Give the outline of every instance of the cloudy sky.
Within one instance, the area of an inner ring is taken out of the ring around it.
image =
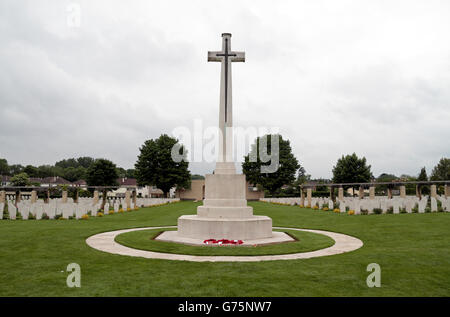
[[[202,119],[205,126],[218,124],[219,63],[207,63],[207,50],[220,50],[222,32],[232,32],[232,49],[246,51],[246,62],[233,64],[233,123],[242,127],[278,127],[282,135],[290,140],[295,156],[313,177],[331,177],[331,169],[341,155],[354,153],[366,157],[376,177],[382,172],[415,175],[426,165],[428,173],[441,157],[450,157],[450,1],[335,1],[231,1],[35,1],[1,0],[0,8],[0,157],[6,158],[10,164],[52,164],[63,158],[83,156],[104,157],[125,168],[132,168],[143,142],[181,126],[192,127],[195,119]],[[192,173],[211,173],[212,164],[191,164]]]

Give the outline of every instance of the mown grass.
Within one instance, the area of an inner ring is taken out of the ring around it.
[[[200,263],[145,259],[110,254],[95,250],[85,244],[86,238],[97,233],[125,228],[176,225],[176,219],[182,214],[195,214],[197,203],[184,202],[175,204],[85,220],[0,220],[0,296],[450,296],[450,213],[368,215],[364,216],[352,216],[288,206],[280,206],[257,202],[249,203],[255,208],[255,213],[272,217],[274,226],[329,230],[356,236],[364,242],[364,247],[349,253],[311,259],[246,263]],[[81,265],[81,288],[70,288],[66,287],[67,265],[73,262]],[[381,266],[381,288],[370,288],[366,286],[367,265],[374,262]]]
[[[286,232],[298,241],[284,243],[258,246],[235,246],[231,245],[217,246],[193,246],[154,240],[152,239],[163,231],[159,229],[154,229],[150,230],[146,230],[123,233],[115,237],[116,242],[126,246],[138,249],[158,252],[182,254],[197,255],[246,255],[250,256],[259,255],[269,255],[284,254],[313,251],[334,245],[334,240],[326,236],[314,233],[289,230],[276,230]],[[177,230],[175,229],[167,229],[170,230]]]

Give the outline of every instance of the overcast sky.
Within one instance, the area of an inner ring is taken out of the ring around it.
[[[290,140],[295,155],[311,176],[330,178],[333,165],[341,155],[354,153],[366,157],[376,177],[382,172],[415,175],[426,165],[428,174],[441,157],[450,157],[450,1],[335,1],[231,1],[41,1],[1,0],[0,8],[0,157],[6,158],[10,164],[52,164],[61,159],[81,156],[104,157],[125,168],[132,168],[144,141],[181,126],[192,127],[195,119],[202,119],[205,126],[218,123],[219,81],[220,63],[207,63],[207,51],[221,49],[221,32],[232,32],[232,50],[246,51],[246,63],[233,63],[233,124],[244,127],[279,127],[281,134]],[[191,172],[203,174],[212,172],[212,164],[191,164]],[[78,4],[81,9],[80,26],[74,16]]]

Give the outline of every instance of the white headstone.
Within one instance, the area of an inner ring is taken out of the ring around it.
[[[9,217],[11,220],[15,220],[16,218],[16,212],[17,210],[15,206],[10,201],[8,204],[8,209]]]
[[[339,207],[341,213],[345,213],[346,211],[346,206],[344,202],[342,202],[344,201],[340,202]]]
[[[328,207],[331,211],[332,210],[334,209],[334,205],[332,200],[330,199],[328,202]]]
[[[395,199],[393,201],[393,212],[394,214],[398,214],[399,212],[400,207],[401,203],[399,200]]]
[[[438,210],[437,205],[437,201],[435,197],[431,197],[431,210],[432,212],[436,212]]]

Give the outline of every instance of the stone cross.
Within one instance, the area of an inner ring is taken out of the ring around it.
[[[231,33],[222,33],[222,51],[208,51],[208,62],[221,62],[220,100],[219,127],[222,134],[219,143],[219,162],[231,162],[229,160],[232,150],[232,136],[230,135],[227,141],[227,128],[232,128],[232,95],[231,72],[231,66],[232,62],[245,62],[245,53],[233,51],[231,49]]]

